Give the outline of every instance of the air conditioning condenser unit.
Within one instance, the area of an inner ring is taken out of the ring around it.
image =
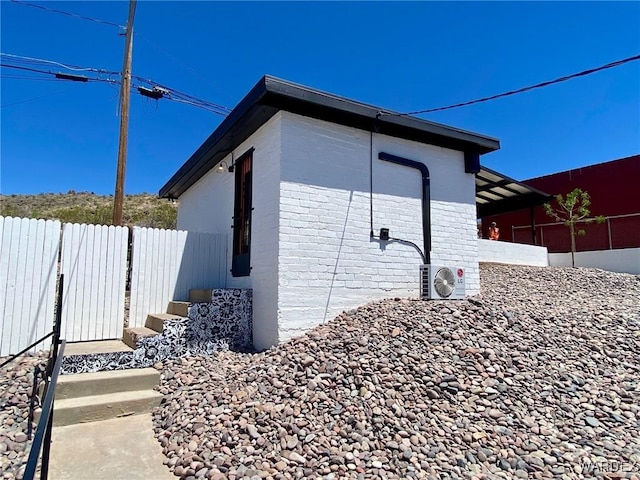
[[[421,299],[439,300],[444,299],[465,299],[465,273],[463,268],[455,267],[445,267],[430,265],[422,265],[420,268],[420,295]]]

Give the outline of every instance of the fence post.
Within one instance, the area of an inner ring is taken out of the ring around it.
[[[611,218],[607,217],[608,239],[609,243],[609,248],[611,251],[612,247],[612,241],[611,230],[610,219]]]

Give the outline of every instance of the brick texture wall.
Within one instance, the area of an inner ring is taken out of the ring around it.
[[[378,160],[378,153],[383,152],[423,162],[429,167],[431,178],[432,264],[465,268],[467,295],[479,293],[474,185],[474,175],[464,173],[463,154],[456,151],[374,134],[372,168],[370,162],[370,133],[285,112],[280,112],[235,150],[235,158],[254,146],[253,206],[251,248],[251,276],[239,278],[227,277],[227,287],[252,288],[254,303],[254,346],[259,349],[267,348],[332,319],[339,313],[377,299],[399,296],[418,296],[420,255],[413,247],[400,243],[371,240],[369,234],[371,227],[370,188],[373,184],[373,227],[376,235],[381,227],[389,228],[392,236],[422,245],[421,176],[417,170]],[[212,170],[179,198],[178,229],[229,234],[229,266],[231,262],[231,219],[233,215],[233,175]],[[225,160],[230,163],[231,154]]]
[[[276,115],[233,151],[235,159],[253,147],[253,200],[251,246],[251,276],[234,278],[228,271],[226,288],[253,288],[253,298],[254,346],[260,350],[278,343],[277,303],[278,253],[279,189],[281,147],[280,138],[280,113]],[[231,265],[233,231],[232,233],[234,174],[212,169],[179,198],[178,228],[192,231],[229,234],[227,265]],[[231,165],[231,153],[224,160]]]
[[[282,113],[282,153],[280,194],[279,309],[280,341],[289,338],[332,318],[341,311],[350,309],[372,300],[388,297],[418,295],[420,256],[413,247],[401,243],[371,241],[370,236],[370,133],[288,113]],[[421,176],[416,170],[378,160],[378,153],[382,151],[426,163],[431,173],[432,264],[465,267],[468,294],[479,293],[474,185],[474,175],[464,174],[463,153],[374,134],[373,139],[373,226],[376,233],[383,227],[389,228],[392,236],[422,245],[421,208]]]

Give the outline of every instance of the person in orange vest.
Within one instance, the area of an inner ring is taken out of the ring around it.
[[[492,240],[499,240],[499,236],[500,234],[499,229],[497,226],[496,222],[492,222],[489,228],[489,239]]]

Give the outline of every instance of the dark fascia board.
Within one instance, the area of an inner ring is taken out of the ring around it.
[[[518,181],[501,173],[484,166],[481,166],[479,174],[482,176],[483,171],[502,178],[502,181],[506,181],[506,183],[514,183],[522,187],[526,188],[529,192],[537,194],[542,197],[546,197],[544,198],[549,199],[553,196],[552,195],[537,189],[520,181]],[[490,186],[492,182],[488,180],[484,180],[489,182]],[[498,186],[502,187],[502,185],[493,185]]]
[[[500,149],[500,145],[497,139],[454,128],[417,118],[383,110],[379,108],[269,76],[264,76],[250,91],[197,150],[160,190],[160,197],[177,198],[274,115],[281,110],[360,129],[479,155]]]
[[[541,205],[545,203],[549,200],[547,197],[542,197],[535,193],[528,193],[512,198],[494,201],[484,204],[477,204],[477,217],[480,218],[501,214],[533,207]]]
[[[533,207],[544,204],[550,200],[553,196],[548,194],[507,176],[501,173],[486,167],[482,166],[478,175],[482,176],[483,172],[489,173],[501,178],[499,184],[487,180],[489,184],[480,188],[476,186],[476,192],[481,193],[485,192],[500,196],[499,192],[492,192],[491,187],[503,187],[503,182],[510,183],[514,183],[527,189],[527,193],[523,193],[512,197],[505,198],[498,200],[489,200],[486,204],[477,203],[477,214],[478,218],[484,218],[490,216]]]

